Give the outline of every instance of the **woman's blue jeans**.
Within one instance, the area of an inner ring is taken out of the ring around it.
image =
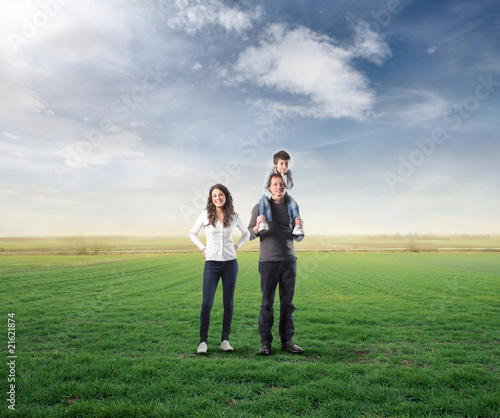
[[[236,281],[238,270],[238,264],[236,259],[228,261],[206,261],[203,276],[203,298],[201,310],[200,329],[200,342],[207,342],[210,322],[210,314],[219,280],[222,279],[223,293],[223,305],[224,309],[221,341],[229,339],[233,314],[234,296]]]

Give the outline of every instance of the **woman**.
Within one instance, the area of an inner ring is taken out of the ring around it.
[[[234,210],[232,197],[228,189],[219,183],[210,188],[206,209],[201,214],[189,232],[189,239],[202,251],[205,262],[203,281],[203,298],[200,323],[200,342],[197,352],[205,355],[207,348],[210,313],[219,279],[222,279],[224,312],[221,345],[222,351],[234,351],[229,342],[233,312],[233,301],[238,268],[236,256],[237,251],[249,238],[249,232],[237,214]],[[236,245],[233,244],[232,234],[235,227],[239,228],[242,234]],[[206,246],[199,240],[198,235],[201,228],[205,228],[206,238]]]

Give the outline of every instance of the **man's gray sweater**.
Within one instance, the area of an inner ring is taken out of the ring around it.
[[[292,234],[293,226],[290,222],[287,206],[285,203],[281,204],[277,204],[271,198],[271,206],[273,221],[269,223],[269,230],[260,233],[256,235],[253,230],[257,222],[257,218],[260,214],[260,207],[257,203],[252,210],[250,222],[248,228],[250,235],[250,241],[260,237],[260,249],[259,262],[283,261],[297,258],[295,254],[294,245],[294,240],[298,242],[302,240],[304,236],[297,236]]]

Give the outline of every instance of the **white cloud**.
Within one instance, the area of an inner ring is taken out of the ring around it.
[[[132,150],[137,147],[142,138],[135,133],[114,126],[111,133],[102,136],[102,141],[95,145],[89,141],[83,141],[67,146],[59,152],[59,156],[63,158],[63,164],[73,169],[78,169],[85,168],[92,165],[106,165],[118,158],[129,157],[143,157],[142,153]]]
[[[10,139],[16,139],[14,140],[20,139],[17,136],[8,132],[3,132],[3,136]]]
[[[35,195],[37,196],[33,196],[33,198],[36,203],[49,205],[53,206],[64,207],[68,207],[76,204],[77,202],[65,199],[58,199],[40,195]]]
[[[0,89],[2,96],[0,103],[0,122],[8,132],[16,129],[15,133],[27,141],[34,134],[39,138],[74,137],[74,130],[63,131],[59,125],[57,135],[53,135],[54,124],[47,128],[54,119],[57,110],[64,109],[62,116],[66,118],[66,127],[76,126],[72,111],[81,112],[80,104],[87,107],[84,112],[97,113],[97,107],[89,103],[88,97],[100,95],[96,103],[105,103],[104,96],[112,90],[108,86],[101,88],[102,80],[111,79],[116,80],[134,66],[130,58],[128,45],[131,35],[129,24],[132,18],[130,9],[117,7],[109,2],[104,3],[93,0],[81,4],[77,2],[48,1],[38,2],[20,0],[9,4],[5,12],[0,18],[0,26],[5,36],[0,37]],[[15,49],[10,43],[7,35],[17,36],[24,41]],[[84,88],[81,82],[84,73],[93,71],[95,75]],[[78,119],[90,123],[90,115],[77,115]],[[79,90],[83,94],[71,95],[70,91]]]
[[[5,36],[0,37],[0,50],[5,61],[1,66],[11,70],[11,76],[18,78],[24,72],[25,78],[31,78],[37,72],[44,77],[50,75],[54,77],[53,82],[57,82],[57,75],[64,72],[68,66],[82,64],[88,67],[93,66],[101,69],[107,67],[115,73],[119,69],[126,72],[129,62],[128,46],[132,35],[130,28],[132,20],[136,29],[142,23],[138,8],[129,3],[125,6],[119,1],[100,2],[96,0],[89,0],[83,3],[75,2],[18,0],[10,3],[0,18],[0,26]],[[14,69],[22,65],[26,68]]]
[[[441,118],[446,112],[450,106],[449,102],[442,98],[432,91],[422,91],[406,89],[400,89],[402,96],[393,104],[397,107],[394,113],[397,118],[408,123],[420,123],[435,120]]]
[[[364,58],[370,62],[380,66],[388,58],[392,56],[392,53],[388,45],[384,41],[379,33],[372,31],[367,23],[359,20],[354,29],[355,31],[355,39],[354,46],[350,48],[350,50],[354,56]]]
[[[375,100],[374,93],[368,86],[369,82],[365,76],[353,68],[350,61],[356,57],[362,57],[379,64],[391,53],[386,44],[365,25],[358,25],[357,30],[357,40],[354,45],[346,48],[340,46],[332,38],[318,34],[304,27],[288,30],[284,25],[274,24],[268,30],[265,37],[257,47],[251,46],[241,53],[231,72],[220,68],[218,72],[226,84],[234,86],[248,82],[280,92],[295,95],[293,104],[268,101],[268,107],[278,111],[316,118],[350,118],[361,121],[370,114]],[[307,103],[303,103],[304,98],[308,99]]]
[[[459,48],[458,34],[443,40],[432,30],[412,27],[411,19],[399,14],[385,33],[425,54],[411,73],[406,71],[400,56],[391,62],[393,77],[379,77],[380,84],[370,85],[369,73],[392,56],[388,44],[363,22],[353,22],[347,33],[334,20],[345,17],[344,8],[333,2],[321,10],[311,10],[308,29],[300,25],[303,4],[288,2],[285,10],[270,6],[268,21],[256,3],[221,0],[100,1],[20,0],[5,2],[0,21],[0,85],[0,174],[1,218],[11,220],[1,228],[0,234],[75,233],[91,231],[102,233],[186,233],[190,226],[180,211],[180,204],[201,210],[206,200],[206,185],[228,179],[240,215],[247,217],[260,192],[260,175],[264,173],[273,149],[286,148],[292,153],[296,176],[296,199],[302,203],[309,233],[437,231],[499,230],[494,164],[495,153],[494,102],[481,102],[481,110],[465,122],[453,152],[468,152],[456,175],[430,177],[450,167],[444,160],[449,151],[436,151],[401,188],[392,206],[383,174],[386,169],[397,169],[398,153],[407,157],[412,151],[415,128],[424,133],[451,108],[445,97],[464,98],[463,88],[476,80],[477,74],[456,72],[456,79],[434,45],[456,45],[455,64],[471,62],[468,49]],[[23,35],[23,30],[46,5],[59,3],[60,9],[19,45],[17,54],[9,41],[9,33]],[[146,70],[161,62],[161,82],[141,100],[129,101],[125,112],[111,106],[119,99],[125,110],[125,97],[138,97],[145,80],[158,81],[145,77]],[[336,202],[328,213],[312,203],[320,188],[315,180],[319,168],[333,188],[325,197],[325,205]],[[490,49],[478,44],[484,58],[475,60],[474,68],[487,76],[499,68]],[[285,122],[269,123],[270,113],[264,111],[265,120],[248,111],[248,104],[283,113]],[[342,117],[360,121],[374,111],[379,112],[381,124],[361,124],[334,120]],[[235,89],[229,94],[207,76],[215,70],[218,80]],[[227,163],[235,159],[241,174],[225,175]],[[464,183],[465,177],[478,178],[478,172],[488,183]],[[108,121],[121,127],[109,132],[99,126]],[[321,31],[333,31],[349,41],[339,41]],[[272,141],[260,133],[274,127]],[[331,120],[300,120],[296,115]],[[449,82],[444,87],[435,82],[446,76]],[[456,226],[446,226],[456,211]],[[471,166],[478,170],[465,172],[462,168]],[[461,195],[451,189],[459,183]],[[484,141],[473,141],[479,132]],[[436,199],[439,191],[447,199]]]
[[[167,3],[167,24],[171,29],[182,30],[191,35],[195,34],[202,29],[211,26],[221,26],[228,32],[232,32],[241,33],[251,28],[254,20],[258,20],[262,13],[260,7],[256,7],[250,11],[243,11],[238,8],[233,8],[225,6],[222,1],[216,0],[169,0]]]
[[[30,154],[22,154],[24,153],[13,151],[15,152],[10,152],[10,156],[11,155],[15,157],[19,157],[22,158],[29,157],[32,155]]]
[[[1,119],[9,122],[18,121],[22,121],[26,118],[39,114],[45,107],[40,96],[34,87],[24,83],[0,81],[0,89],[2,92],[2,99],[0,102],[0,114]]]

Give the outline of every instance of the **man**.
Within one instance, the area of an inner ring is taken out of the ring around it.
[[[305,237],[301,235],[293,235],[292,231],[295,225],[302,226],[303,222],[300,217],[295,220],[295,224],[291,225],[285,198],[286,187],[283,178],[280,173],[275,173],[269,178],[268,189],[272,195],[271,206],[273,222],[269,223],[269,230],[259,232],[259,226],[261,222],[266,222],[265,216],[260,214],[260,205],[256,204],[252,210],[250,222],[248,227],[250,234],[250,241],[260,237],[259,271],[261,276],[262,303],[259,318],[259,330],[262,345],[259,350],[260,354],[266,355],[270,353],[273,339],[272,328],[274,321],[274,311],[273,306],[276,288],[279,284],[280,310],[279,332],[281,340],[281,349],[297,353],[303,352],[301,348],[291,340],[295,332],[294,321],[292,315],[295,309],[293,302],[295,287],[297,267],[293,241],[300,241]]]

